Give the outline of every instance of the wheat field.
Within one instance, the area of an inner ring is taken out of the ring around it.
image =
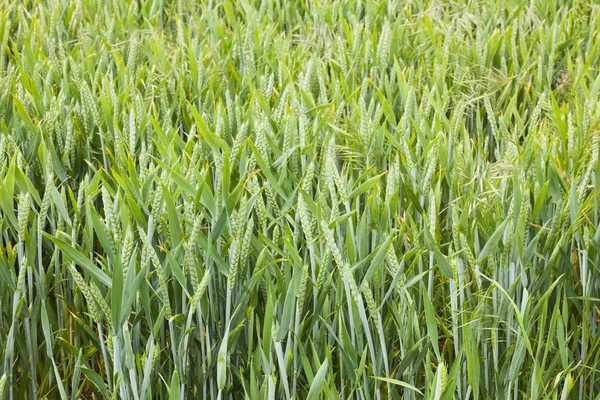
[[[581,0],[406,0],[210,0],[201,2],[153,0],[4,0],[0,6],[0,399],[403,399],[557,399],[600,400],[599,254],[600,6]]]

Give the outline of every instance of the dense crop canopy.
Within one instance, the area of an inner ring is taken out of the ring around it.
[[[600,117],[599,39],[600,7],[581,0],[430,1],[358,0],[229,0],[219,1],[109,0],[4,0],[0,10],[0,398],[241,399],[593,399],[600,391],[598,138]]]

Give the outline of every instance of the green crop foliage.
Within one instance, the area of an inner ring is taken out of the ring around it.
[[[600,231],[599,227],[600,47],[600,6],[581,0],[428,1],[424,0],[210,0],[206,1],[122,0],[7,0],[0,2],[0,399],[364,399],[515,399],[600,399]]]

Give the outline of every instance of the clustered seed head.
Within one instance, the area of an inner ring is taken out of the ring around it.
[[[191,306],[193,310],[199,302],[205,292],[207,287],[210,282],[210,279],[211,275],[210,271],[207,267],[201,281],[197,288],[195,290],[194,295],[192,299]]]
[[[322,288],[325,277],[330,256],[330,252],[328,248],[326,248],[323,256],[322,259],[321,265],[319,269],[319,273],[317,276],[316,284],[316,288],[317,292]]]
[[[24,295],[25,291],[25,282],[27,266],[27,259],[25,258],[24,257],[20,265],[18,277],[17,282],[17,288],[16,292],[22,295]]]
[[[127,270],[130,263],[130,260],[133,253],[134,245],[134,240],[133,231],[131,227],[132,226],[128,226],[125,236],[124,241],[121,248],[121,261],[123,268],[123,275],[127,277]]]
[[[313,241],[312,225],[310,212],[306,203],[301,194],[298,197],[298,215],[299,213],[301,223],[307,242],[310,243]]]
[[[30,210],[30,201],[28,193],[21,193],[19,196],[18,219],[18,239],[20,243],[24,243],[27,227]]]
[[[84,279],[81,275],[77,270],[74,263],[69,263],[68,266],[69,270],[71,273],[75,282],[80,289],[85,298],[87,302],[90,313],[94,321],[101,321],[101,314],[99,310],[95,299],[92,293]]]
[[[81,87],[81,93],[83,101],[84,106],[87,112],[87,113],[91,113],[94,123],[96,127],[100,127],[101,120],[100,119],[100,115],[96,103],[93,98],[92,94],[88,85],[85,82]]]
[[[369,285],[365,280],[361,287],[362,294],[364,295],[366,304],[370,314],[373,319],[374,323],[377,324],[379,317],[378,308]]]
[[[112,314],[111,310],[103,296],[98,288],[94,283],[90,283],[89,288],[92,295],[94,299],[99,306],[105,316],[111,330],[112,330],[112,322],[111,318]]]
[[[40,208],[39,217],[40,229],[44,228],[46,221],[51,202],[51,191],[52,183],[50,177],[51,175],[49,174],[48,180],[47,180],[41,206]]]
[[[306,291],[308,280],[309,275],[308,272],[308,266],[309,265],[305,264],[302,267],[302,273],[299,290],[298,293],[298,315],[302,316],[304,302],[306,297]]]
[[[252,235],[254,227],[254,221],[251,217],[247,222],[247,223],[244,235],[241,244],[241,251],[240,258],[241,262],[245,263],[248,258]]]
[[[7,380],[7,375],[5,371],[0,379],[0,396],[4,396],[3,395]]]

